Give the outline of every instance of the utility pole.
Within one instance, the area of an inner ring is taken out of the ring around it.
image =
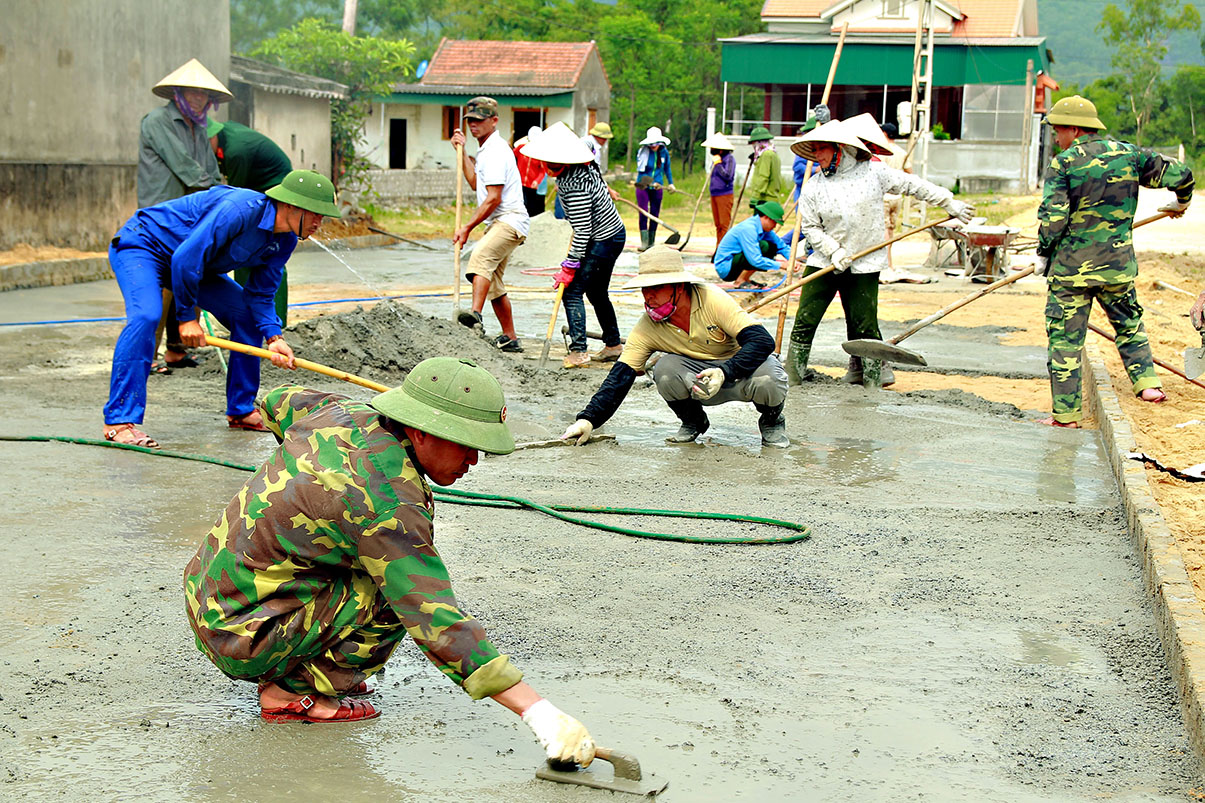
[[[351,36],[355,35],[358,0],[344,0],[344,7],[342,28],[344,32]]]
[[[1035,92],[1034,84],[1035,82],[1034,61],[1030,58],[1027,62],[1027,69],[1025,90],[1024,113],[1022,133],[1021,174],[1020,188],[1025,194],[1033,190],[1033,184],[1030,180],[1031,168],[1031,143],[1033,135],[1033,123]]]

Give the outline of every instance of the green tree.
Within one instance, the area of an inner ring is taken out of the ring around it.
[[[291,69],[337,81],[349,86],[349,98],[332,101],[331,112],[333,178],[337,184],[354,183],[370,165],[364,158],[356,155],[356,144],[361,140],[373,97],[390,93],[394,83],[404,80],[411,72],[412,45],[404,39],[388,40],[370,36],[349,36],[333,23],[315,18],[307,18],[257,45],[252,55]]]
[[[1159,100],[1156,90],[1161,76],[1161,63],[1168,53],[1167,40],[1172,32],[1184,30],[1199,30],[1202,19],[1195,6],[1176,0],[1129,0],[1127,13],[1111,3],[1105,8],[1097,30],[1104,32],[1104,41],[1114,48],[1112,63],[1117,72],[1115,76],[1124,87],[1134,124],[1136,143],[1142,144],[1143,130]]]

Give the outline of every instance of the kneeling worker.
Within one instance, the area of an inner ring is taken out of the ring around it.
[[[714,266],[721,280],[735,282],[738,289],[759,289],[764,286],[754,283],[750,280],[754,272],[774,270],[779,267],[773,257],[777,255],[789,259],[789,247],[775,232],[776,227],[784,222],[784,211],[782,205],[773,201],[762,201],[752,204],[756,214],[731,228],[719,243],[714,259]]]
[[[589,403],[561,438],[575,438],[580,445],[615,413],[653,352],[664,352],[651,372],[661,395],[682,423],[679,431],[666,439],[673,444],[694,441],[710,427],[703,407],[733,401],[752,402],[760,414],[759,425],[763,445],[789,447],[783,410],[787,392],[787,375],[774,353],[774,338],[726,293],[684,270],[680,251],[658,245],[640,254],[638,275],[624,287],[642,290],[646,311],[631,331],[619,359]]]
[[[475,699],[489,697],[522,717],[552,759],[589,765],[595,747],[585,727],[539,696],[488,639],[482,626],[458,607],[446,568],[433,545],[434,500],[428,481],[450,486],[477,462],[479,450],[507,455],[515,446],[506,423],[503,393],[496,379],[470,361],[443,357],[421,361],[399,386],[364,402],[288,384],[276,389],[260,402],[265,420],[282,445],[235,496],[185,570],[186,609],[200,650],[228,677],[258,682],[262,718],[272,722],[347,722],[376,718],[380,711],[356,697],[371,693],[366,679],[379,672],[407,632],[438,669]]]

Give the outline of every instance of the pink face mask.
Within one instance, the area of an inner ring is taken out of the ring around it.
[[[660,322],[666,320],[672,315],[677,307],[672,299],[654,308],[645,303],[645,310],[650,319],[655,322]]]

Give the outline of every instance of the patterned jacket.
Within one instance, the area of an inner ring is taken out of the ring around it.
[[[1054,157],[1045,178],[1043,200],[1037,216],[1040,221],[1038,255],[1049,258],[1048,281],[1078,287],[1124,284],[1136,280],[1137,264],[1132,243],[1132,228],[1139,186],[1172,189],[1181,201],[1190,200],[1194,184],[1192,173],[1183,163],[1095,132],[1078,137],[1068,149]]]
[[[206,630],[206,641],[219,668],[223,656],[270,665],[307,634],[312,619],[339,616],[337,605],[315,606],[315,600],[330,600],[332,587],[382,595],[421,650],[441,671],[476,699],[503,691],[521,680],[522,674],[489,642],[481,625],[459,608],[445,567],[432,542],[434,505],[431,489],[416,467],[409,441],[395,436],[367,403],[287,384],[272,391],[260,404],[266,425],[282,440],[280,447],[235,496],[185,571],[189,613],[197,628]]]

